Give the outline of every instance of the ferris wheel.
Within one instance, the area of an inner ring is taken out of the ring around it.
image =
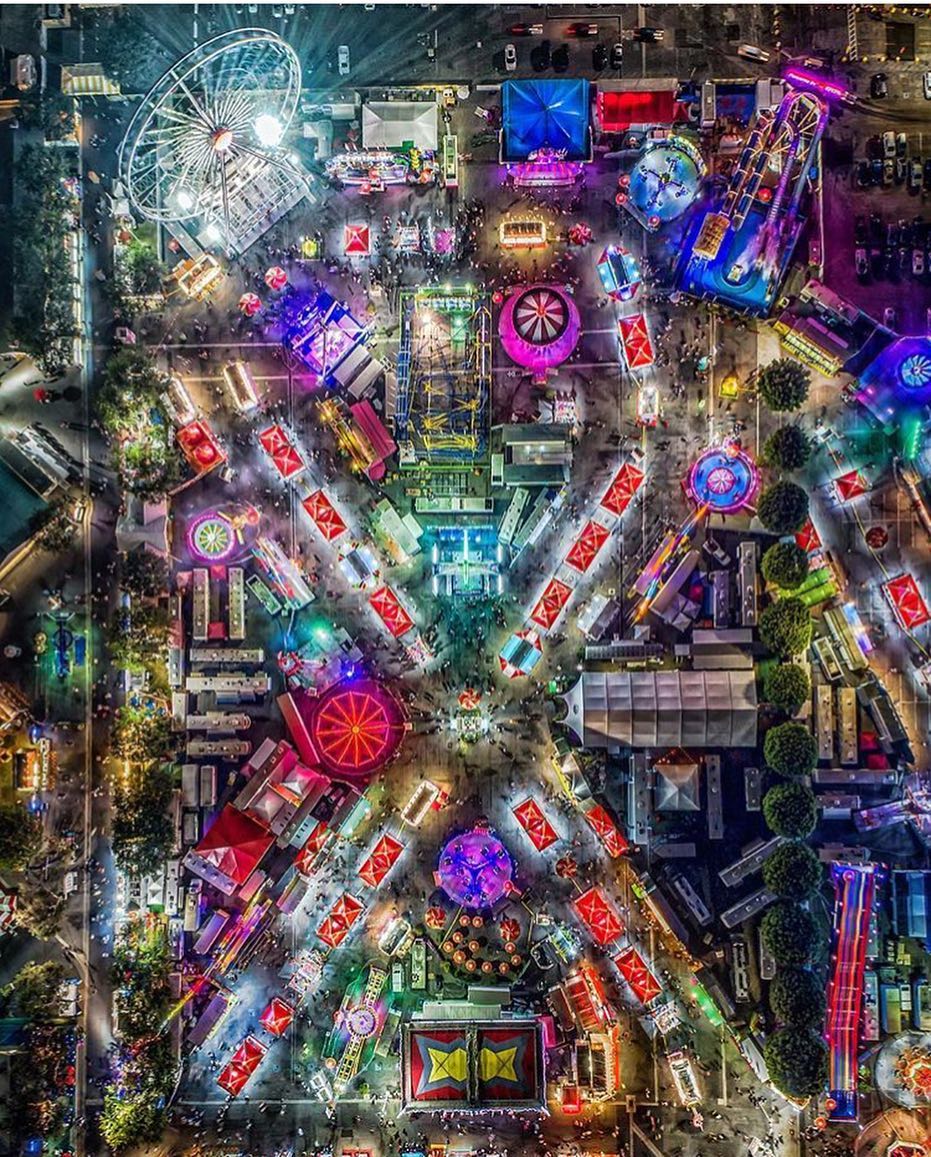
[[[301,84],[301,68],[296,54],[286,42],[270,31],[252,28],[225,32],[199,45],[171,67],[151,89],[133,117],[120,148],[120,170],[131,204],[145,218],[166,223],[202,218],[216,222],[230,235],[235,199],[243,199],[244,187],[253,183],[257,173],[269,171],[291,183],[303,183],[303,177],[279,148],[296,110]]]

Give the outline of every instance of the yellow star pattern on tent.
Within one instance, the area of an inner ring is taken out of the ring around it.
[[[515,1069],[515,1061],[518,1049],[514,1047],[498,1051],[488,1048],[481,1049],[479,1061],[480,1079],[484,1082],[489,1082],[495,1080],[506,1080],[516,1082],[518,1078]]]
[[[467,1061],[465,1048],[458,1048],[447,1052],[443,1050],[428,1047],[427,1051],[431,1064],[431,1068],[428,1080],[431,1083],[441,1081],[445,1078],[455,1082],[464,1082],[467,1075]]]

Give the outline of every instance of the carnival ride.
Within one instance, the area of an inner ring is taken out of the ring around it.
[[[826,1031],[829,1048],[829,1098],[834,1106],[830,1111],[830,1119],[836,1121],[855,1121],[858,1115],[857,1078],[861,1009],[870,920],[876,882],[876,866],[836,863],[832,868],[835,896],[833,962],[831,979],[829,983]]]
[[[477,825],[468,831],[457,835],[447,841],[440,853],[436,876],[439,884],[450,899],[463,908],[473,910],[491,908],[511,891],[514,866],[510,855],[499,838],[486,825]]]
[[[276,34],[257,27],[228,31],[201,43],[172,66],[145,96],[131,120],[119,150],[120,174],[132,207],[144,218],[172,226],[195,226],[204,244],[221,240],[229,252],[242,253],[310,192],[307,177],[296,167],[281,145],[297,109],[301,83],[301,66],[294,50]]]
[[[441,469],[482,462],[488,448],[488,408],[491,374],[491,318],[484,296],[469,287],[407,289],[401,295],[401,336],[397,367],[397,389],[394,418],[394,429],[402,466],[426,465]]]
[[[686,484],[687,494],[695,504],[713,514],[729,514],[737,512],[751,503],[759,487],[760,481],[759,471],[748,454],[732,441],[707,450],[695,461],[690,469]]]
[[[307,724],[311,741],[322,766],[332,775],[352,781],[369,776],[382,767],[391,759],[399,747],[405,731],[405,717],[399,702],[384,685],[368,677],[336,684],[318,697],[305,700],[309,717]]]
[[[334,1091],[338,1096],[365,1066],[372,1053],[387,1016],[388,1009],[382,994],[389,975],[385,968],[370,963],[347,988],[334,1020],[334,1026],[324,1048],[324,1064],[334,1071]]]
[[[545,380],[548,371],[557,367],[568,359],[577,346],[581,332],[581,322],[578,309],[570,294],[564,288],[554,285],[536,284],[515,290],[504,304],[497,324],[503,348],[513,362],[531,371],[538,380]]]
[[[789,91],[774,113],[761,111],[736,164],[721,206],[695,220],[683,247],[679,275],[679,287],[692,295],[717,299],[730,307],[752,313],[765,313],[771,307],[805,220],[804,202],[807,189],[819,176],[819,144],[828,116],[828,107],[810,92]]]
[[[683,215],[691,206],[698,195],[706,170],[700,151],[686,138],[676,135],[664,139],[647,142],[631,173],[623,175],[621,179],[622,192],[618,196],[619,204],[625,209],[648,231],[653,232]]]
[[[622,246],[610,245],[603,250],[597,265],[600,280],[607,296],[613,300],[623,302],[632,299],[639,292],[642,282],[642,274],[634,256]]]
[[[229,564],[247,557],[257,537],[260,520],[260,514],[256,508],[247,503],[230,503],[218,507],[205,509],[194,515],[187,525],[185,537],[192,560],[209,565],[218,563]]]

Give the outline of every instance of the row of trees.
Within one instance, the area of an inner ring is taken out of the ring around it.
[[[30,145],[24,148],[17,165],[18,202],[13,215],[13,281],[15,288],[13,331],[19,347],[32,355],[45,374],[58,376],[73,362],[72,345],[76,330],[73,307],[73,280],[65,239],[74,222],[78,204],[68,183],[75,175],[65,154],[59,150]]]
[[[171,1003],[169,981],[170,966],[166,931],[163,923],[148,927],[144,920],[135,920],[126,925],[115,946],[112,973],[120,1051],[116,1079],[106,1087],[100,1122],[101,1135],[108,1146],[115,1151],[160,1139],[164,1125],[165,1106],[176,1078],[176,1071],[169,1034],[164,1030]]]

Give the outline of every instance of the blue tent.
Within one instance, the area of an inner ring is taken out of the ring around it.
[[[507,80],[503,86],[502,159],[507,162],[520,162],[539,149],[563,150],[567,160],[587,160],[590,156],[590,132],[589,128],[590,86],[588,80],[572,79],[545,79]]]

